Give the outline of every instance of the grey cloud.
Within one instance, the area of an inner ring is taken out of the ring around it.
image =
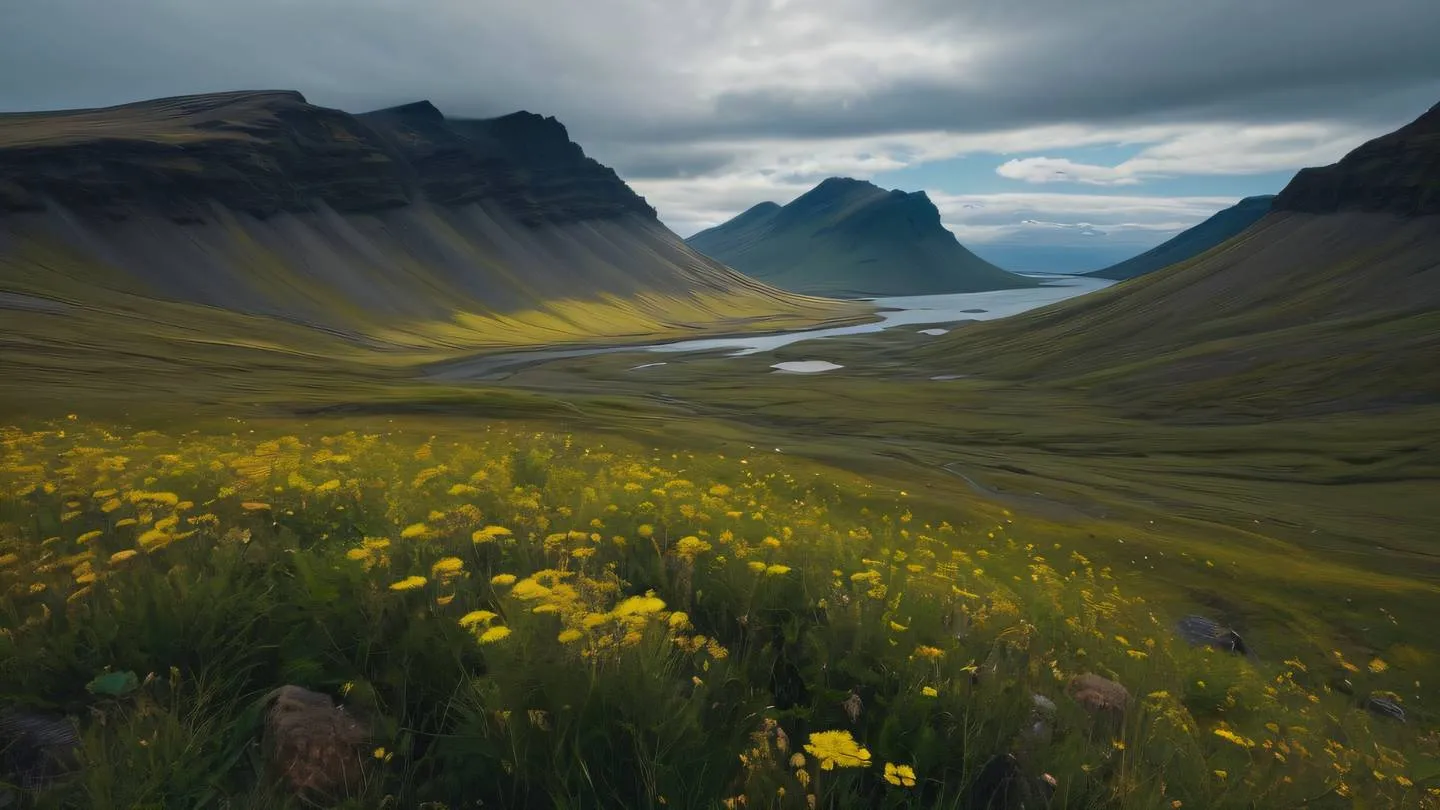
[[[747,31],[763,31],[780,19],[767,3],[636,0],[609,3],[431,0],[311,0],[299,4],[280,0],[24,0],[11,4],[0,30],[0,109],[29,109],[116,103],[146,96],[263,86],[300,89],[319,103],[359,110],[427,97],[454,114],[487,115],[527,108],[559,116],[579,134],[602,141],[651,143],[741,137],[832,137],[936,129],[971,132],[1058,122],[1141,122],[1154,120],[1361,116],[1387,120],[1428,107],[1440,92],[1439,5],[1431,0],[1272,0],[1268,2],[1153,0],[990,0],[961,4],[939,0],[837,0],[827,5],[836,19],[895,43],[896,52],[872,54],[879,66],[905,64],[904,37],[952,34],[961,42],[1001,43],[955,76],[887,81],[848,98],[797,89],[722,87],[712,106],[687,97],[717,54],[746,53]]]

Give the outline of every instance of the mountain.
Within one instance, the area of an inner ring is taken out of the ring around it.
[[[1137,277],[1194,258],[1240,233],[1269,213],[1275,195],[1263,195],[1245,198],[1235,205],[1221,211],[1197,225],[1180,233],[1171,239],[1133,258],[1084,275],[1113,280],[1124,280]]]
[[[0,115],[0,293],[140,312],[159,301],[280,321],[316,329],[371,347],[447,349],[581,340],[597,336],[628,339],[672,330],[703,331],[782,327],[860,314],[855,305],[803,297],[767,287],[695,252],[659,222],[653,209],[608,168],[586,156],[557,120],[525,112],[484,120],[449,119],[427,101],[358,115],[311,105],[297,92],[262,90],[169,98],[102,109]]]
[[[1346,212],[1371,212],[1410,216],[1440,215],[1440,103],[1411,124],[1366,143],[1330,166],[1302,169],[1275,200],[1276,209],[1315,214]]]
[[[784,207],[769,201],[755,206],[726,223],[689,237],[689,246],[762,281],[796,292],[845,298],[971,292],[1034,286],[1039,282],[1003,271],[971,253],[942,225],[938,210],[923,192],[887,191],[865,181],[831,177]]]
[[[957,330],[923,350],[934,369],[1058,386],[1113,402],[1142,415],[1163,419],[1268,418],[1399,409],[1440,403],[1440,202],[1440,108],[1439,104],[1407,127],[1358,147],[1333,166],[1301,170],[1272,203],[1272,211],[1219,249],[1124,284],[1016,317]]]

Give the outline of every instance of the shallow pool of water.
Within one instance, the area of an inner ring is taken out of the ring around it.
[[[821,360],[807,360],[805,361],[789,361],[774,364],[770,366],[779,372],[798,373],[808,374],[825,372],[843,368],[843,365]]]

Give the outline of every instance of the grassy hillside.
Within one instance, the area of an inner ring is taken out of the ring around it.
[[[1440,401],[1440,379],[1431,360],[1440,350],[1440,230],[1435,219],[1359,213],[1322,216],[1281,212],[1272,214],[1231,242],[1198,258],[1088,296],[998,322],[960,330],[937,342],[922,355],[933,366],[1076,389],[1122,405],[1132,412],[1160,419],[1207,419],[1219,414],[1250,418],[1401,408]]]
[[[966,250],[940,222],[938,211],[923,193],[887,192],[869,183],[833,177],[787,205],[762,204],[721,225],[687,239],[691,247],[760,280],[796,292],[841,297],[894,296],[968,292],[1035,286],[1032,280],[1004,272]]]
[[[1198,256],[1239,234],[1269,213],[1275,195],[1264,195],[1245,199],[1144,253],[1106,268],[1090,272],[1084,275],[1114,280],[1124,280],[1137,277]]]

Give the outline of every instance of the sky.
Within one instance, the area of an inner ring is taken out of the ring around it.
[[[522,109],[558,117],[590,155],[614,168],[684,237],[764,201],[787,202],[828,176],[848,176],[931,195],[947,227],[977,253],[1017,270],[1089,270],[1140,252],[1247,195],[1278,192],[1299,167],[1330,163],[1369,138],[1397,128],[1440,101],[1440,2],[1433,0],[612,0],[0,0],[0,111],[104,106],[152,97],[236,89],[296,89],[314,103],[358,112],[427,98],[451,116],[494,116]]]

